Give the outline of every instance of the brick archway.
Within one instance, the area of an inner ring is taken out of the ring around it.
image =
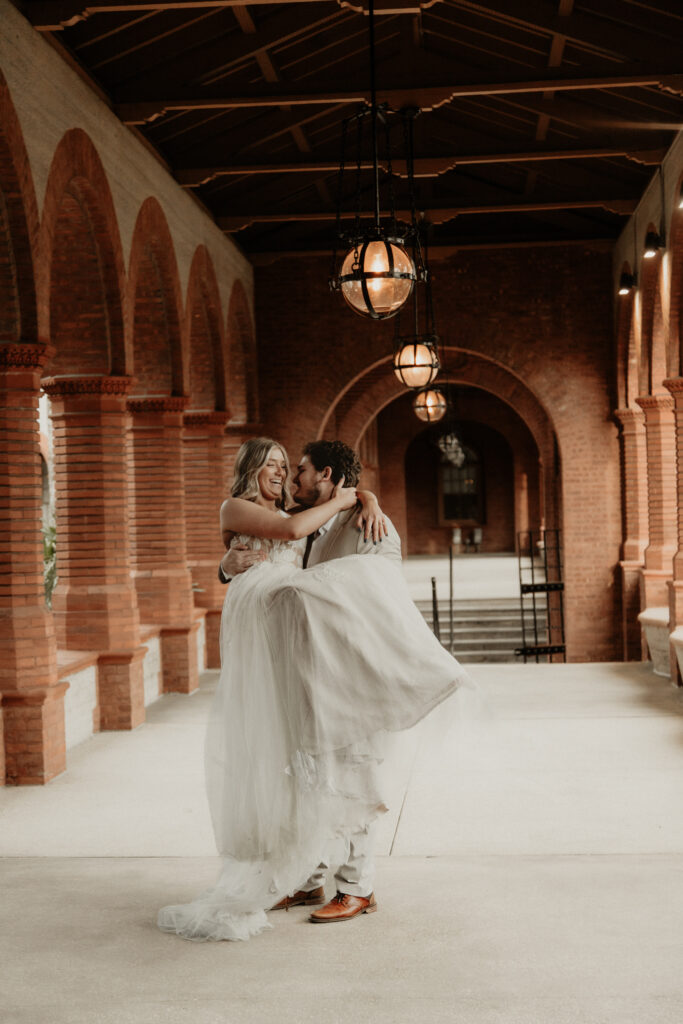
[[[254,331],[247,296],[242,283],[238,279],[233,286],[229,303],[227,325],[227,370],[229,382],[229,397],[228,404],[231,415],[230,425],[234,427],[259,420],[257,384],[257,357]]]
[[[154,197],[150,197],[142,204],[137,218],[132,240],[126,296],[126,317],[132,342],[133,360],[132,369],[135,379],[132,391],[133,395],[181,395],[185,393],[182,326],[182,298],[173,242],[162,208]]]
[[[553,461],[554,428],[548,413],[530,389],[512,372],[488,357],[458,349],[446,349],[446,372],[455,383],[476,386],[495,395],[511,407],[529,427],[544,462],[549,466]],[[406,391],[390,369],[391,356],[387,356],[368,368],[340,393],[328,409],[319,428],[318,436],[335,436],[354,446],[358,446],[361,438],[373,418],[388,404]]]
[[[214,266],[206,247],[201,245],[196,250],[192,261],[187,290],[185,336],[188,340],[185,353],[189,363],[187,375],[190,411],[226,411],[226,379],[224,353],[223,319],[219,291]]]
[[[37,309],[34,270],[34,250],[38,237],[39,220],[32,176],[20,126],[6,82],[0,73],[0,342],[33,342],[38,340]]]
[[[119,230],[110,189],[100,158],[88,135],[80,129],[72,129],[64,135],[55,152],[48,180],[41,224],[37,275],[39,322],[41,330],[50,337],[55,353],[47,369],[53,374],[86,374],[123,376],[129,374],[132,354],[124,329],[123,306],[125,271]]]

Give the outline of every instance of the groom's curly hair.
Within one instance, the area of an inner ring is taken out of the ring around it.
[[[350,487],[357,486],[362,468],[358,455],[351,447],[340,441],[317,440],[309,443],[303,448],[303,454],[308,456],[317,471],[321,472],[328,466],[332,469],[331,479],[334,484],[338,483],[343,474],[345,481],[345,486]]]

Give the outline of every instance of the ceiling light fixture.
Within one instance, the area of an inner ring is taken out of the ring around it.
[[[394,198],[388,111],[386,105],[377,105],[376,82],[374,0],[368,0],[371,95],[371,105],[364,104],[355,116],[343,122],[342,151],[339,168],[335,248],[333,254],[330,286],[333,291],[340,290],[345,300],[357,313],[375,320],[387,319],[395,315],[408,299],[417,278],[416,268],[405,246],[407,237],[413,228],[401,232],[397,224]],[[357,146],[355,184],[355,215],[352,231],[341,231],[341,219],[348,125],[355,121]],[[374,218],[370,225],[361,223],[362,190],[361,185],[363,127],[369,120],[372,150]],[[389,225],[385,228],[381,219],[379,157],[379,122],[384,128],[386,151],[389,209]],[[337,273],[337,248],[350,246]]]

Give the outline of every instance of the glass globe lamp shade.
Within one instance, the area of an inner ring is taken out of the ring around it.
[[[427,386],[436,378],[440,365],[436,350],[431,339],[421,339],[416,338],[408,341],[399,341],[394,358],[394,371],[397,378],[409,388],[422,388]]]
[[[427,388],[418,392],[413,402],[413,408],[419,419],[431,423],[439,421],[445,415],[447,408],[447,403],[444,394],[437,388]]]
[[[404,248],[398,243],[383,239],[369,241],[365,239],[347,253],[342,265],[339,282],[344,299],[359,314],[375,319],[386,319],[396,314],[410,296],[416,277],[416,271],[412,260]]]

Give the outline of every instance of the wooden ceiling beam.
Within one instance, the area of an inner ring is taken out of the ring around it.
[[[601,53],[610,54],[631,60],[647,60],[651,57],[680,62],[681,51],[674,34],[671,39],[652,34],[641,28],[632,27],[622,21],[606,19],[592,13],[574,10],[568,15],[555,14],[544,0],[449,0],[448,7],[453,8],[457,19],[457,9],[467,10],[503,23],[512,24],[531,31],[538,31],[551,35],[563,35],[573,45]],[[448,8],[441,8],[438,16]]]
[[[666,153],[666,148],[637,150],[626,150],[622,147],[608,148],[594,148],[551,150],[531,150],[523,152],[419,157],[414,159],[415,177],[436,177],[462,166],[553,161],[625,158],[645,166],[658,166]],[[197,187],[207,184],[216,178],[247,175],[282,174],[329,174],[338,171],[338,161],[313,160],[309,161],[281,161],[266,163],[236,164],[196,168],[177,168],[174,173],[177,181],[185,187]],[[407,177],[405,160],[392,160],[393,172],[400,177]],[[370,159],[361,162],[361,168],[368,171],[373,167]],[[380,161],[381,168],[386,170],[386,161]]]
[[[683,74],[641,69],[637,72],[587,75],[585,70],[566,72],[531,79],[437,85],[417,84],[394,87],[380,87],[377,91],[378,102],[387,102],[392,109],[415,105],[424,110],[433,110],[459,98],[568,91],[607,90],[661,86],[672,92],[683,92]],[[220,97],[194,96],[138,100],[116,104],[115,111],[125,124],[144,124],[155,120],[170,111],[184,111],[312,105],[359,104],[369,101],[369,88],[361,83],[353,90],[345,83],[343,87],[332,89],[321,85],[298,91],[257,87],[246,94]]]
[[[112,0],[88,3],[84,0],[24,0],[22,7],[25,14],[38,31],[60,31],[86,20],[97,14],[120,13],[156,12],[227,8],[263,5],[289,5],[320,2],[317,0],[172,0],[168,2],[155,2],[151,0]],[[401,14],[416,15],[422,8],[429,7],[439,0],[375,0],[375,13],[379,15],[388,14]],[[368,7],[362,0],[337,0],[338,5],[359,13]]]
[[[418,215],[433,224],[441,224],[463,215],[515,213],[531,213],[560,210],[601,209],[623,216],[631,216],[637,205],[638,199],[605,200],[575,200],[540,202],[502,203],[462,206],[436,207],[417,211]],[[315,222],[336,220],[336,210],[328,209],[314,212],[308,211],[285,212],[279,211],[244,213],[237,215],[216,217],[218,226],[227,233],[237,232],[254,224],[265,223]],[[396,210],[396,219],[409,224],[412,216],[409,210]],[[361,217],[370,221],[375,214],[372,210],[361,211]],[[354,219],[356,215],[353,211],[343,211],[341,217],[346,220]],[[387,218],[390,211],[383,211],[381,217]]]

